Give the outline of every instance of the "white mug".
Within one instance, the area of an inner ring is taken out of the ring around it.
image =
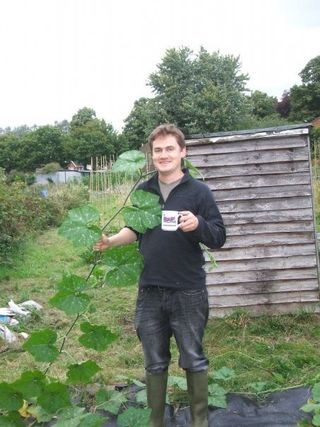
[[[162,219],[161,226],[162,230],[167,231],[176,231],[179,227],[179,220],[181,215],[180,215],[178,211],[168,210],[163,210],[162,213]]]

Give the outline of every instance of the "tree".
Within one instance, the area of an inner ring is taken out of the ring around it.
[[[125,120],[125,125],[123,135],[127,141],[128,147],[131,149],[138,149],[147,142],[148,136],[155,127],[161,123],[168,121],[166,114],[161,108],[157,98],[141,98],[135,101],[134,106],[129,116]]]
[[[291,110],[291,106],[290,91],[284,91],[282,95],[281,99],[277,104],[276,110],[280,115],[281,117],[286,118],[289,116]]]
[[[302,80],[302,85],[296,85],[292,87],[290,92],[291,108],[290,118],[293,120],[307,121],[311,121],[316,117],[320,116],[320,55],[310,60],[299,74]]]
[[[157,67],[157,71],[150,75],[148,83],[156,97],[151,100],[144,98],[136,102],[133,110],[127,119],[125,131],[130,137],[133,144],[137,144],[157,123],[165,121],[174,123],[182,129],[187,136],[194,133],[219,131],[233,129],[247,111],[247,102],[245,94],[245,84],[248,79],[247,75],[240,74],[239,58],[230,55],[224,56],[218,52],[210,53],[203,48],[196,54],[186,46],[179,49],[168,49],[162,61]]]
[[[251,93],[249,99],[251,106],[251,114],[259,118],[263,118],[271,115],[276,112],[277,101],[276,97],[269,96],[265,93],[257,90]]]
[[[116,132],[113,128],[111,124],[106,124],[106,122],[97,118],[94,110],[85,107],[77,112],[79,113],[74,115],[70,124],[70,131],[65,144],[65,153],[69,160],[75,160],[85,165],[89,164],[92,158],[103,156],[110,156],[116,152],[118,137]]]

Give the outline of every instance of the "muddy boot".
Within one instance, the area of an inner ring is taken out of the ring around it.
[[[191,427],[208,427],[208,374],[207,369],[206,371],[196,372],[190,372],[186,371],[187,384],[188,388],[188,394],[190,402],[191,415],[192,421]]]
[[[164,427],[164,417],[166,397],[167,384],[168,374],[167,370],[156,374],[152,374],[147,371],[146,372],[147,400],[148,406],[151,410],[150,421],[150,427]]]

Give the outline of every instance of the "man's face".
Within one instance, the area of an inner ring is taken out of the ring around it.
[[[186,155],[186,148],[181,149],[174,136],[172,135],[165,135],[167,136],[162,136],[155,139],[152,144],[152,157],[153,163],[156,169],[160,175],[164,175],[168,176],[180,173],[181,169],[181,161]]]

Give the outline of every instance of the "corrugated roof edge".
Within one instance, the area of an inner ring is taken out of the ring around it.
[[[265,128],[251,129],[246,130],[228,131],[212,133],[194,134],[187,136],[185,140],[194,139],[203,139],[221,137],[248,135],[260,133],[272,134],[280,132],[294,130],[298,129],[311,128],[313,124],[309,123],[302,123],[300,124],[286,125],[282,126]]]

